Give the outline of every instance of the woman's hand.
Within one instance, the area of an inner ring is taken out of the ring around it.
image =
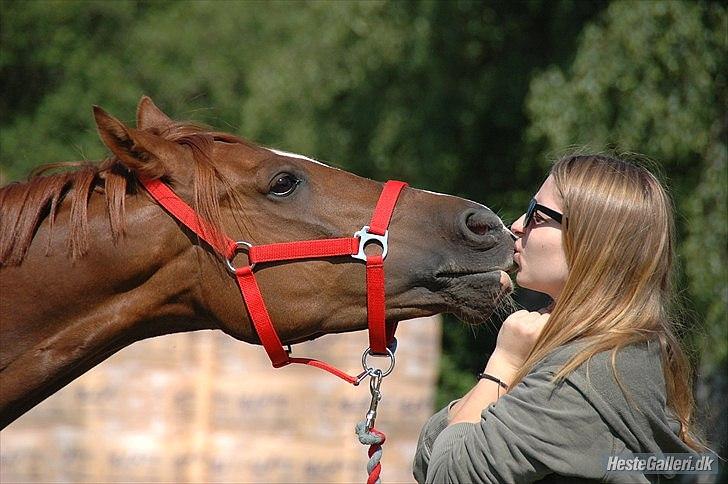
[[[549,317],[545,309],[540,312],[518,311],[509,316],[504,322],[498,334],[496,348],[490,358],[484,372],[499,379],[510,386],[514,375],[522,366],[532,349]],[[487,379],[482,379],[459,401],[451,407],[449,414],[449,425],[465,422],[476,423],[480,421],[482,410],[500,397],[501,387],[496,383]]]
[[[486,367],[486,372],[510,384],[513,376],[522,366],[532,349],[544,326],[549,318],[550,314],[544,310],[540,312],[530,312],[526,310],[520,310],[510,315],[504,322],[498,334],[495,350],[491,356]]]

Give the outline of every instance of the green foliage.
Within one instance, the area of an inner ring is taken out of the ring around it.
[[[528,108],[533,120],[529,133],[532,137],[545,136],[552,147],[564,147],[575,143],[634,148],[648,147],[659,159],[689,166],[701,154],[708,142],[709,125],[716,117],[718,94],[715,89],[714,78],[721,74],[719,65],[722,55],[719,6],[712,12],[718,15],[708,26],[703,23],[711,17],[698,3],[646,2],[614,2],[599,21],[585,28],[576,58],[566,73],[558,68],[551,68],[533,80],[528,101]]]
[[[728,305],[728,255],[725,248],[728,235],[726,144],[727,67],[726,56],[726,25],[728,17],[725,7],[717,4],[667,1],[646,2],[613,2],[600,20],[585,28],[573,64],[567,69],[551,67],[533,79],[526,105],[532,121],[528,131],[529,140],[552,153],[562,151],[575,144],[644,154],[659,162],[671,185],[678,212],[678,227],[682,242],[679,246],[682,278],[678,283],[689,287],[681,296],[701,321],[698,328],[688,328],[688,335],[703,355],[703,362],[712,368],[728,356],[728,317],[725,310]]]
[[[690,300],[699,310],[704,322],[704,330],[696,333],[696,338],[702,359],[701,363],[707,372],[721,372],[721,365],[728,365],[728,257],[726,253],[726,241],[728,241],[728,171],[726,137],[726,126],[717,120],[705,153],[705,166],[699,183],[683,203],[687,227],[687,235],[681,249],[685,262],[690,292]],[[723,134],[715,137],[715,130]]]

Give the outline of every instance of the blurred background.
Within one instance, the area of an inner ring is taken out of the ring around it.
[[[145,93],[174,118],[200,121],[269,146],[305,154],[374,179],[402,178],[417,187],[455,194],[487,204],[508,223],[521,214],[555,159],[572,150],[634,152],[651,159],[673,196],[677,210],[679,234],[676,313],[695,368],[700,423],[711,445],[726,455],[728,340],[728,169],[726,165],[728,127],[728,13],[723,2],[697,1],[424,1],[76,1],[0,0],[0,182],[5,183],[25,177],[33,167],[50,161],[97,160],[106,155],[94,127],[90,106],[97,104],[124,120],[133,120],[137,101]],[[492,349],[500,320],[474,329],[447,316],[441,329],[432,332],[443,351],[434,368],[437,384],[430,402],[439,407],[466,392]],[[522,305],[538,305],[538,298],[521,290],[515,297]]]

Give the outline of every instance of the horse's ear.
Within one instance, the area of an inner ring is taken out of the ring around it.
[[[155,128],[160,132],[174,124],[173,120],[171,119],[154,104],[150,97],[143,95],[138,104],[136,117],[137,121],[137,129],[146,129]]]
[[[153,179],[168,175],[174,175],[179,178],[185,178],[184,173],[180,173],[180,168],[185,164],[181,163],[188,155],[184,148],[173,142],[164,139],[152,133],[129,127],[97,106],[93,106],[93,111],[99,133],[103,142],[111,151],[126,167],[140,176]]]

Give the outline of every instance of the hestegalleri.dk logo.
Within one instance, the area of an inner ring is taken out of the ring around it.
[[[603,463],[606,472],[622,472],[648,474],[717,474],[719,469],[717,455],[705,453],[680,453],[666,454],[640,453],[638,454],[620,454],[604,456]]]

